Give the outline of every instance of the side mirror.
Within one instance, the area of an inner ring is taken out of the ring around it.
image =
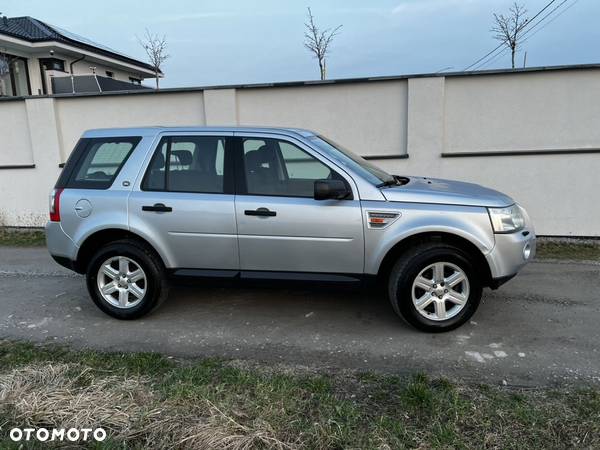
[[[314,200],[323,200],[332,199],[341,200],[350,196],[351,192],[343,181],[332,179],[326,179],[322,180],[316,180],[314,183]]]

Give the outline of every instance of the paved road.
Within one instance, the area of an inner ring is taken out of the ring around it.
[[[364,291],[338,290],[317,291],[308,289],[199,287],[174,289],[169,300],[154,314],[138,321],[124,322],[112,319],[97,310],[87,295],[83,278],[64,270],[50,260],[44,249],[19,249],[0,247],[0,338],[67,343],[75,346],[124,351],[157,351],[177,357],[214,356],[275,362],[313,367],[371,369],[402,374],[419,370],[455,378],[521,385],[549,385],[583,381],[600,383],[600,265],[540,262],[531,264],[515,279],[497,291],[485,291],[482,305],[471,322],[450,333],[433,335],[416,332],[395,316],[385,298]]]

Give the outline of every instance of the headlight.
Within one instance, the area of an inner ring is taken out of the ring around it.
[[[513,205],[505,208],[488,208],[489,213],[494,231],[496,233],[512,233],[521,230],[524,226],[524,218],[520,207],[516,204]]]

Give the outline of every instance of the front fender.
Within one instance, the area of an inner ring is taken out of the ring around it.
[[[492,251],[495,245],[495,239],[487,211],[485,207],[391,202],[363,202],[362,206],[365,217],[365,224],[368,224],[368,212],[372,211],[400,213],[400,217],[387,227],[382,229],[365,227],[365,274],[377,274],[383,260],[390,250],[403,240],[420,234],[436,232],[454,235],[469,241],[485,255]]]

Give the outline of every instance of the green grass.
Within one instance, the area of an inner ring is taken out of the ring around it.
[[[21,247],[30,246],[45,246],[46,242],[44,232],[40,230],[17,229],[13,229],[0,227],[0,246],[17,246]]]
[[[68,350],[63,348],[10,342],[0,342],[0,396],[4,377],[12,370],[25,371],[34,368],[51,368],[64,363],[71,365],[65,376],[76,378],[82,386],[92,385],[105,377],[112,377],[108,386],[116,386],[124,380],[143,380],[139,388],[129,388],[122,404],[106,405],[118,411],[129,411],[132,418],[128,430],[112,428],[109,443],[96,444],[93,448],[134,448],[176,446],[188,428],[178,428],[181,423],[192,425],[202,419],[204,433],[194,443],[196,447],[225,448],[250,435],[255,440],[249,448],[305,448],[310,449],[369,448],[515,448],[600,448],[600,390],[596,387],[518,390],[486,385],[470,385],[429,378],[421,373],[407,378],[369,373],[315,373],[287,368],[281,369],[212,359],[175,361],[155,354],[123,354]],[[0,402],[0,448],[17,448],[6,436],[12,426],[22,426],[26,416],[30,425],[60,425],[52,422],[60,407],[53,408],[51,415],[17,413],[21,405]],[[46,382],[42,382],[38,392],[19,392],[19,399],[30,395],[40,402]],[[134,405],[145,414],[137,415],[128,403],[139,396],[144,398]],[[103,419],[97,418],[97,425],[102,427]]]
[[[581,260],[591,260],[600,261],[600,243],[566,243],[542,241],[538,241],[536,258],[541,259],[558,259]]]

